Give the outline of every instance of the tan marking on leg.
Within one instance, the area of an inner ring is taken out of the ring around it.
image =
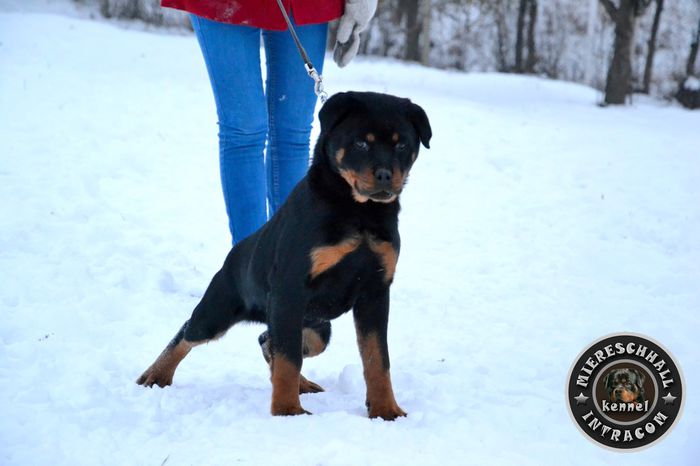
[[[196,344],[183,340],[173,347],[168,346],[163,351],[148,369],[137,379],[136,383],[145,386],[151,387],[155,384],[161,387],[168,386],[172,384],[174,373],[178,365]]]
[[[300,383],[300,370],[290,361],[282,355],[274,355],[272,362],[272,394],[271,411],[272,415],[295,415],[307,413],[301,406],[299,397]]]
[[[385,274],[385,282],[389,284],[393,279],[398,259],[398,254],[396,250],[390,242],[378,240],[374,238],[370,238],[369,245],[371,250],[378,255],[383,267]]]
[[[383,367],[380,345],[377,335],[372,333],[363,337],[358,330],[358,343],[362,359],[367,390],[366,401],[369,411],[369,417],[372,418],[380,417],[386,420],[393,420],[400,416],[406,416],[406,414],[398,405],[395,399],[394,395],[389,371]]]
[[[337,164],[340,165],[345,155],[345,150],[344,148],[340,148],[335,154],[335,159]]]
[[[324,350],[326,346],[316,332],[311,329],[305,328],[303,331],[303,350],[308,354],[304,354],[303,358],[316,356]],[[308,393],[315,393],[324,391],[323,387],[307,379],[300,373],[299,390],[299,394]],[[264,344],[265,348],[263,348],[263,356],[268,365],[272,374],[272,361],[270,349],[270,340],[268,339]]]
[[[367,141],[371,143],[371,142],[375,142],[376,138],[374,134],[372,133],[367,133],[366,138]]]
[[[326,344],[317,332],[310,328],[304,328],[302,331],[302,350],[304,358],[316,356],[325,350]]]
[[[315,393],[322,392],[325,390],[321,386],[307,379],[302,375],[300,375],[299,394],[310,393]]]
[[[328,246],[322,246],[314,248],[310,253],[311,263],[310,277],[313,279],[322,273],[331,268],[341,261],[347,255],[354,251],[360,244],[360,237],[349,237],[336,245]]]
[[[392,134],[392,141],[396,143],[397,142],[399,141],[399,137],[398,132],[397,134],[396,132]]]

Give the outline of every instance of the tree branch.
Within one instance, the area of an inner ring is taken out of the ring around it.
[[[615,6],[611,0],[599,0],[613,21],[617,21],[617,18],[618,10]]]

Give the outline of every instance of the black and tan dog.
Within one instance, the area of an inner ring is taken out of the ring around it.
[[[606,377],[606,388],[610,401],[615,402],[644,402],[644,376],[634,369],[613,369]]]
[[[399,253],[400,239],[398,230],[399,196],[422,143],[427,148],[432,134],[428,119],[422,108],[405,99],[383,94],[347,92],[335,95],[320,110],[321,133],[315,148],[313,162],[306,177],[300,181],[278,212],[261,228],[232,249],[190,317],[162,353],[136,382],[146,386],[171,384],[176,367],[194,346],[220,337],[233,325],[242,321],[266,322],[269,329],[258,338],[271,369],[272,393],[272,415],[292,415],[306,413],[300,403],[299,393],[322,391],[321,387],[305,379],[300,373],[303,358],[320,354],[329,342],[331,330],[330,321],[352,308],[367,388],[366,401],[370,416],[390,420],[406,415],[395,400],[390,378],[387,336],[389,293]]]

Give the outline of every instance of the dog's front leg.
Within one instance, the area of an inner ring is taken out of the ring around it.
[[[366,403],[370,418],[380,417],[386,420],[393,420],[400,416],[406,416],[405,412],[398,406],[394,396],[390,375],[390,365],[387,341],[387,331],[389,308],[389,288],[387,287],[381,291],[359,297],[353,309],[358,344],[363,363],[364,375],[367,390],[366,395]]]
[[[272,395],[271,410],[272,415],[287,415],[310,414],[301,407],[299,394],[300,373],[302,362],[302,329],[304,305],[300,300],[291,298],[290,296],[272,294],[268,302],[268,325],[270,337]]]

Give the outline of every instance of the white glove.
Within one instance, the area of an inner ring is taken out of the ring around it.
[[[356,55],[358,51],[360,42],[359,34],[366,29],[377,8],[377,0],[346,0],[344,13],[340,20],[337,32],[337,39],[334,50],[334,61],[341,67],[346,66]]]

